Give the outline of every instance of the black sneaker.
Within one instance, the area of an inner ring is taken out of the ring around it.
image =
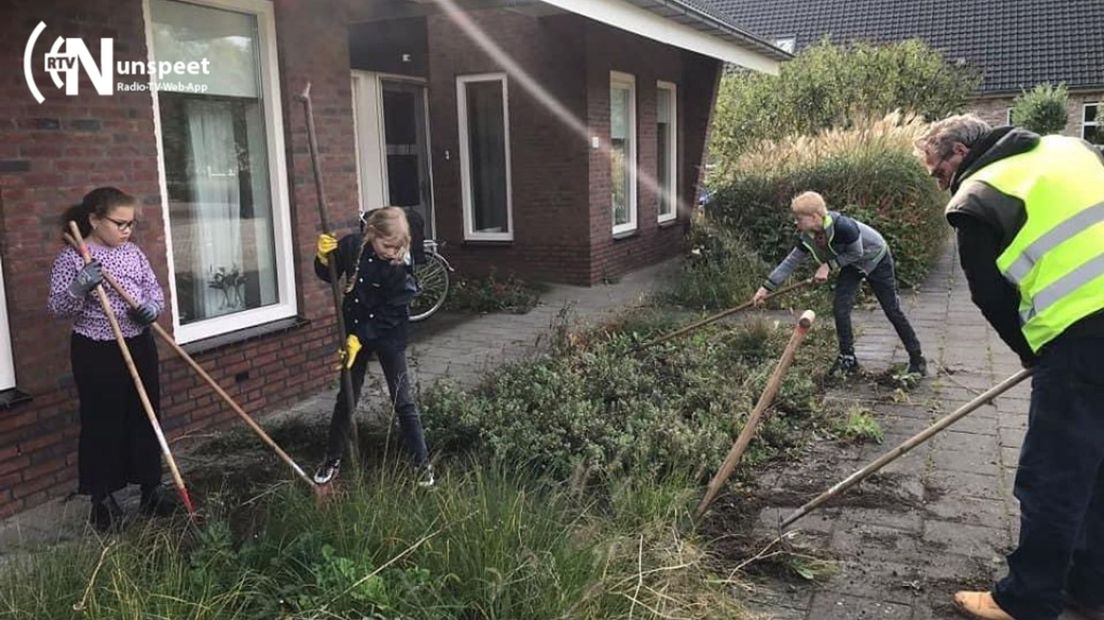
[[[913,375],[926,376],[927,367],[925,358],[921,354],[910,356],[909,364],[906,372]]]
[[[175,512],[179,505],[172,494],[166,491],[160,483],[149,487],[143,487],[141,493],[141,499],[139,505],[139,512],[147,516],[162,517],[166,517],[171,515]]]
[[[120,529],[124,518],[124,513],[117,503],[112,494],[108,494],[102,498],[94,498],[91,507],[89,518],[89,522],[97,531],[104,532],[114,531]]]
[[[861,369],[856,357],[852,354],[846,354],[840,353],[829,371],[834,374],[851,375],[858,373]]]
[[[340,470],[341,458],[328,459],[318,466],[312,480],[317,484],[322,485],[328,484],[336,478]]]

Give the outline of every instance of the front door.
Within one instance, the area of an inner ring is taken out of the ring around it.
[[[356,111],[358,164],[361,183],[361,209],[369,210],[383,206],[396,206],[412,208],[421,214],[427,226],[426,236],[434,236],[434,225],[431,170],[429,160],[426,85],[421,80],[384,76],[375,73],[355,71],[353,75],[354,107]]]

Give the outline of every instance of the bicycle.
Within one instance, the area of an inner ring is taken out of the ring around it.
[[[413,271],[419,286],[419,291],[410,305],[410,321],[415,322],[425,320],[439,310],[445,302],[449,291],[450,280],[449,273],[454,271],[450,264],[437,250],[444,243],[431,239],[424,239],[423,244],[423,256],[421,260],[414,258]]]

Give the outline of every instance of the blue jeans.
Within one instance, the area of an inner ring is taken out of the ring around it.
[[[393,406],[398,418],[405,445],[418,467],[428,463],[428,455],[419,413],[412,395],[411,380],[406,360],[404,345],[377,340],[363,343],[363,348],[356,357],[350,371],[353,388],[353,401],[358,403],[371,353],[375,351],[384,374]],[[337,397],[331,420],[327,454],[328,458],[340,458],[345,451],[351,417],[348,413],[343,385]]]
[[[1017,549],[1008,556],[1009,575],[997,584],[992,594],[1001,607],[1018,620],[1053,620],[1061,613],[1061,589],[1066,588],[1079,602],[1093,607],[1104,605],[1104,337],[1059,338],[1044,348],[1034,374],[1028,427],[1022,448],[1013,492],[1021,505],[1021,530]]]

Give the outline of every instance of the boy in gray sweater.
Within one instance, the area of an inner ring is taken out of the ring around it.
[[[885,240],[878,231],[863,223],[828,209],[821,194],[809,191],[796,196],[791,203],[799,238],[794,248],[771,273],[752,298],[753,303],[760,305],[768,294],[779,287],[809,254],[820,264],[814,276],[815,282],[825,282],[832,268],[839,271],[833,306],[839,346],[839,355],[832,370],[850,374],[860,370],[854,352],[854,339],[851,322],[851,313],[860,282],[866,278],[885,314],[895,329],[909,355],[908,373],[923,376],[926,372],[926,361],[922,355],[920,343],[899,305],[893,259]]]

